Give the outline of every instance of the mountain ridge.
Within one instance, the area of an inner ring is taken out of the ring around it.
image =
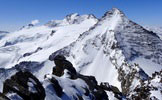
[[[5,37],[0,40],[0,57],[4,60],[0,62],[1,70],[5,70],[1,74],[1,83],[0,87],[3,87],[2,84],[5,80],[5,79],[10,77],[10,75],[6,73],[12,73],[11,75],[16,72],[15,65],[17,64],[21,64],[21,67],[26,69],[28,65],[30,72],[33,67],[34,74],[40,81],[44,81],[44,75],[51,73],[53,65],[54,64],[48,60],[54,60],[54,57],[60,54],[65,56],[69,61],[71,61],[75,68],[78,72],[84,75],[91,75],[95,76],[98,83],[105,82],[109,82],[109,84],[117,87],[124,94],[130,98],[139,92],[135,91],[138,87],[144,87],[143,82],[146,82],[151,76],[154,71],[158,71],[162,69],[161,67],[162,53],[161,47],[162,41],[155,33],[148,31],[141,26],[133,22],[127,18],[123,12],[116,8],[113,9],[105,13],[103,17],[97,20],[94,15],[84,15],[72,14],[67,16],[62,20],[51,21],[46,24],[42,26],[36,26],[25,29],[20,30],[9,35]],[[111,97],[111,93],[108,93],[108,96]],[[162,88],[158,86],[159,90]],[[149,64],[145,63],[149,61]],[[154,91],[153,89],[148,91]],[[4,77],[2,76],[7,75]]]

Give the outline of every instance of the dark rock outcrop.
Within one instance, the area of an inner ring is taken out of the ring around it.
[[[140,68],[139,68],[138,64],[132,65],[126,64],[128,63],[123,63],[122,66],[118,69],[119,77],[118,75],[118,80],[122,82],[121,83],[122,88],[121,86],[123,94],[126,95],[130,93],[131,92],[131,88],[130,88],[134,80],[137,79],[141,81],[143,81],[148,80],[149,76]],[[122,69],[126,68],[129,69],[129,74],[127,71],[127,73]]]
[[[45,62],[41,63],[33,61],[22,61],[24,62],[19,62],[21,63],[17,64],[14,66],[17,71],[25,71],[34,72],[39,70],[39,69],[43,67],[44,63]],[[34,70],[33,71],[33,69],[34,69]]]
[[[62,87],[60,86],[58,81],[53,77],[49,80],[53,83],[53,88],[55,89],[56,93],[59,97],[61,97],[63,93]]]
[[[101,88],[100,87],[97,83],[96,79],[94,78],[96,77],[90,76],[78,75],[78,79],[81,80],[83,80],[86,84],[89,87],[78,87],[82,90],[79,91],[77,85],[72,83],[71,87],[70,88],[70,92],[71,90],[71,89],[75,91],[76,90],[77,92],[72,95],[73,100],[85,100],[83,99],[86,95],[86,97],[91,99],[92,100],[109,100],[108,97],[108,96],[105,90]],[[50,82],[52,84],[53,88],[55,91],[58,97],[63,98],[61,97],[67,93],[65,93],[63,92],[63,88],[65,88],[65,87],[61,85],[63,83],[59,83],[62,81],[58,82],[57,78],[58,79],[60,80],[59,77],[55,78],[57,76],[53,76],[49,78],[47,77],[46,77]],[[84,91],[84,93],[80,92],[83,91]],[[68,86],[67,88],[69,88]],[[68,85],[68,82],[67,83]]]
[[[59,77],[65,75],[64,70],[66,69],[69,71],[65,74],[68,74],[69,78],[72,79],[79,79],[83,80],[87,84],[89,88],[84,88],[85,92],[86,90],[85,95],[88,95],[86,96],[92,95],[93,98],[97,100],[108,100],[108,96],[106,92],[104,91],[110,91],[114,93],[116,98],[121,99],[123,98],[123,94],[120,92],[118,88],[110,85],[108,86],[107,84],[109,83],[103,83],[99,85],[98,84],[98,83],[94,76],[87,76],[77,73],[71,62],[67,61],[65,57],[61,55],[56,55],[53,59],[56,66],[56,67],[53,68],[53,72],[52,74],[57,76]],[[49,79],[54,85],[53,84],[55,91],[56,89],[56,94],[60,95],[58,96],[60,97],[62,93],[62,90],[59,84],[55,78],[54,77],[50,79]],[[83,97],[79,96],[80,100],[82,100],[82,98]]]
[[[50,36],[53,36],[56,31],[54,30],[52,30]]]
[[[88,92],[86,93],[92,93],[95,99],[98,100],[108,100],[108,96],[105,91],[104,89],[100,88],[100,86],[99,86],[97,81],[96,80],[94,76],[87,76],[79,74],[78,77],[79,78],[85,81],[88,86],[89,86],[89,90],[87,90]]]
[[[160,100],[158,99],[154,96],[151,96],[151,91],[158,92],[162,95],[161,84],[162,86],[162,69],[161,71],[153,73],[151,78],[149,80],[141,82],[141,84],[136,87],[132,92],[130,95],[130,98],[133,100]],[[156,81],[156,85],[155,83]]]
[[[15,100],[22,100],[20,99],[27,100],[44,100],[46,97],[46,95],[51,96],[54,95],[52,98],[50,97],[47,99],[51,100],[56,98],[72,100],[85,100],[83,99],[88,98],[91,100],[109,100],[108,94],[105,91],[113,93],[114,97],[120,100],[123,98],[123,94],[120,92],[118,88],[113,86],[109,85],[109,83],[101,83],[99,86],[95,77],[93,76],[88,76],[77,73],[71,62],[67,61],[65,57],[60,55],[54,57],[54,61],[56,65],[53,70],[53,74],[51,75],[45,75],[45,78],[43,82],[43,87],[42,85],[36,77],[32,74],[32,69],[29,67],[36,68],[34,67],[42,66],[42,64],[34,62],[22,62],[14,67],[19,71],[14,75],[12,75],[9,79],[5,80],[2,94],[0,94],[0,100],[9,100],[15,98],[17,99]],[[63,70],[59,71],[61,67],[62,69]]]
[[[39,51],[43,49],[44,48],[39,47],[34,51],[23,54],[23,57],[26,57],[38,52]]]
[[[65,57],[61,55],[57,55],[54,59],[54,62],[56,66],[53,68],[53,74],[57,76],[62,76],[64,72],[65,68],[66,69],[68,70],[71,77],[71,79],[76,79],[77,75],[77,73],[71,62],[68,61],[68,59],[67,61]]]
[[[112,91],[115,95],[115,97],[119,99],[119,100],[123,98],[125,96],[121,93],[123,92],[120,92],[118,88],[114,86],[110,85],[108,84],[110,83],[105,82],[101,82],[100,84],[100,88],[102,88],[104,90],[108,91]]]
[[[26,71],[22,72],[24,71],[20,71],[18,72],[9,79],[8,79],[4,82],[3,93],[3,94],[14,93],[15,93],[25,100],[44,100],[45,96],[45,91],[42,85],[37,78],[30,73],[31,72]]]

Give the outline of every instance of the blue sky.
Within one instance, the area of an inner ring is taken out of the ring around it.
[[[142,25],[161,26],[162,26],[162,0],[0,0],[0,30],[13,31],[18,29],[22,26],[27,24],[36,19],[40,20],[41,24],[43,24],[53,19],[63,19],[67,14],[76,12],[80,14],[93,14],[97,17],[99,18],[107,11],[114,7],[118,8],[125,13],[128,18]]]

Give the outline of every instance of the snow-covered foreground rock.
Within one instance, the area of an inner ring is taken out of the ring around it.
[[[71,65],[69,61],[60,59],[55,61],[56,66],[53,68],[56,70],[53,70],[52,74],[48,74],[44,75],[44,80],[42,80],[42,84],[32,73],[29,73],[33,71],[28,68],[28,67],[33,66],[41,67],[41,65],[33,62],[26,62],[19,64],[14,67],[16,72],[16,74],[12,75],[9,79],[5,80],[3,84],[3,91],[0,95],[0,99],[5,100],[56,100],[104,100],[108,100],[108,97],[111,97],[113,99],[124,99],[125,97],[118,89],[118,88],[113,86],[108,83],[102,83],[99,85],[94,76],[86,76],[78,73],[74,71],[75,67],[72,71],[73,65]],[[26,68],[20,70],[21,67]],[[63,68],[62,72],[59,68]],[[59,75],[63,73],[63,75]]]
[[[64,55],[70,61],[71,61],[77,72],[84,75],[90,76],[94,76],[99,84],[102,82],[107,82],[112,85],[118,88],[126,98],[131,99],[140,100],[139,99],[162,99],[161,95],[162,87],[161,83],[162,59],[162,41],[159,36],[155,33],[147,30],[141,26],[133,22],[126,17],[123,12],[115,8],[105,13],[103,17],[97,20],[93,15],[84,15],[72,14],[67,16],[62,20],[54,20],[50,21],[46,24],[41,26],[37,26],[30,24],[22,28],[18,31],[4,35],[0,40],[0,88],[2,92],[3,86],[3,82],[9,78],[17,72],[21,70],[27,70],[33,73],[39,80],[43,85],[46,92],[47,100],[52,100],[52,98],[59,99],[66,99],[70,97],[78,98],[76,94],[79,94],[84,99],[93,99],[84,95],[84,89],[79,89],[82,87],[87,87],[87,83],[80,79],[74,80],[67,79],[63,76],[59,77],[53,76],[48,77],[44,79],[44,75],[52,73],[53,64],[52,60],[58,55]],[[51,84],[47,81],[54,77],[60,83],[62,88],[66,91],[64,97],[58,97],[57,93],[53,94],[53,92],[58,92],[54,90],[51,90]],[[106,92],[110,100],[114,100],[114,94],[111,92]],[[155,72],[159,74],[154,76],[151,75]],[[76,86],[77,88],[71,88],[72,85]],[[66,80],[67,84],[64,84]],[[146,86],[147,90],[144,90]]]

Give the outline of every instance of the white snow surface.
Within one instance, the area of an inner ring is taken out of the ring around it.
[[[136,59],[131,63],[138,63],[141,67],[142,65],[142,69],[150,76],[151,76],[153,72],[157,71],[157,72],[161,70],[162,68],[162,66],[158,64],[154,63],[151,63],[153,62],[147,59],[142,58],[144,57],[140,57]]]
[[[0,59],[4,59],[0,61],[0,67],[3,68],[10,68],[16,64],[17,64],[22,61],[36,61],[41,62],[47,60],[50,54],[59,49],[63,47],[68,45],[77,39],[79,35],[86,31],[92,26],[96,23],[96,20],[88,19],[79,24],[74,24],[66,26],[49,28],[50,27],[44,26],[36,26],[32,28],[28,29],[25,29],[8,34],[7,36],[0,40]],[[22,56],[26,53],[34,53],[29,56],[24,57]],[[51,34],[51,33],[52,30],[57,31],[53,34]],[[5,46],[6,42],[10,43],[10,45]],[[37,50],[38,48],[42,48],[42,50]]]
[[[56,51],[60,51],[67,50],[68,54],[67,59],[73,64],[77,71],[83,74],[87,75],[91,75],[95,76],[98,82],[109,82],[109,84],[117,86],[121,92],[121,83],[118,79],[118,68],[120,68],[124,62],[131,64],[137,63],[148,75],[151,75],[154,71],[158,71],[162,69],[162,40],[155,35],[150,33],[142,27],[131,21],[118,9],[115,8],[105,14],[99,21],[92,15],[83,15],[81,16],[75,13],[67,16],[62,20],[53,20],[44,25],[39,26],[35,26],[28,28],[24,28],[20,30],[7,34],[4,37],[0,38],[0,68],[8,69],[12,69],[13,66],[23,61],[35,61],[40,63],[44,62],[44,66],[34,73],[36,76],[43,84],[46,89],[47,97],[46,95],[46,100],[53,100],[51,99],[61,100],[54,93],[53,95],[54,90],[51,90],[51,86],[46,79],[44,81],[44,75],[52,72],[52,68],[54,65],[54,63],[48,60],[49,56]],[[65,78],[66,77],[57,78],[64,89],[69,98],[73,94],[77,92],[68,88],[74,83],[78,88],[86,85],[81,80],[71,81]],[[134,80],[132,88],[139,84],[139,80]],[[130,70],[125,68],[124,71],[128,73]],[[110,96],[113,94],[109,93],[107,94]],[[0,85],[1,91],[3,86]],[[79,89],[81,92],[82,93],[81,89]]]

